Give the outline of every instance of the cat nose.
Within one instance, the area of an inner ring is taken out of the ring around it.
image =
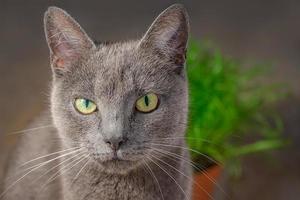
[[[117,151],[127,140],[127,138],[125,137],[112,137],[114,138],[104,139],[104,141],[113,151]]]

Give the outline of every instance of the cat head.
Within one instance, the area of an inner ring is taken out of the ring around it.
[[[108,44],[95,44],[75,20],[63,10],[55,7],[50,7],[45,14],[44,20],[46,37],[50,52],[50,61],[53,73],[53,80],[51,98],[51,108],[53,121],[65,146],[72,147],[79,146],[104,170],[113,173],[125,173],[141,165],[147,157],[155,153],[154,147],[171,151],[172,147],[156,145],[165,142],[171,145],[178,145],[182,142],[186,126],[187,110],[187,80],[185,70],[185,62],[189,28],[188,17],[184,8],[177,4],[168,8],[159,15],[142,38],[132,41]]]

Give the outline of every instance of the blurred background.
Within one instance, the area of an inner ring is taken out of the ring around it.
[[[276,107],[283,121],[283,138],[292,141],[290,145],[272,152],[272,159],[256,154],[243,157],[242,162],[243,171],[239,178],[231,178],[224,169],[219,181],[230,199],[245,200],[249,199],[266,200],[295,200],[300,198],[300,100],[300,1],[292,0],[254,0],[250,1],[232,0],[221,1],[211,0],[199,0],[173,1],[169,0],[133,1],[99,0],[91,1],[13,0],[0,0],[0,135],[22,129],[44,108],[48,106],[48,90],[51,78],[48,55],[48,48],[45,41],[43,30],[43,14],[49,5],[55,5],[68,11],[83,27],[92,38],[102,41],[117,41],[141,37],[158,14],[164,9],[173,3],[184,3],[190,15],[192,36],[199,41],[210,41],[226,56],[234,58],[246,63],[250,61],[258,61],[268,62],[272,67],[272,73],[265,77],[266,82],[278,81],[283,83],[290,91],[289,97],[280,102]],[[10,144],[5,148],[1,147],[0,178],[3,171],[4,161],[18,138],[14,138],[4,142]],[[215,199],[226,199],[217,189],[215,189]]]

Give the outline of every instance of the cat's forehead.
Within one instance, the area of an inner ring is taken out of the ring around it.
[[[134,64],[136,59],[135,56],[136,51],[136,47],[134,44],[124,43],[114,43],[116,44],[104,45],[100,45],[95,53],[91,56],[90,60],[90,64],[96,74],[94,83],[95,93],[100,96],[105,97],[109,99],[116,98],[123,96],[130,91],[134,90],[134,78],[132,70]]]
[[[151,66],[151,62],[147,62],[147,56],[142,56],[140,51],[138,47],[138,42],[132,41],[131,42],[110,44],[108,45],[100,45],[97,50],[91,54],[85,65],[86,71],[93,74],[94,80],[90,82],[93,84],[94,91],[96,95],[111,99],[112,98],[118,98],[126,95],[129,93],[135,92],[138,90],[150,90],[153,85],[154,80],[151,81],[150,78],[154,78],[154,76],[149,77],[150,72],[156,68]]]
[[[138,42],[132,41],[132,42],[109,44],[111,45],[100,45],[96,51],[91,52],[90,56],[81,63],[81,66],[77,66],[74,74],[69,78],[78,86],[76,90],[82,91],[98,98],[111,100],[111,101],[116,102],[129,96],[133,96],[142,95],[148,92],[154,92],[158,94],[162,93],[166,93],[168,89],[174,85],[174,80],[164,60],[157,57],[151,53],[138,48]]]
[[[114,71],[116,67],[117,68],[120,68],[124,66],[122,65],[133,63],[136,58],[138,52],[137,43],[138,42],[133,41],[129,41],[131,42],[115,43],[107,45],[99,45],[96,52],[92,55],[91,60],[92,62],[101,66],[100,70],[110,70]]]

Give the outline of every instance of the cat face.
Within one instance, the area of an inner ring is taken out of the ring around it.
[[[57,128],[64,144],[69,147],[78,146],[82,147],[88,154],[102,169],[112,173],[125,173],[141,165],[145,158],[154,153],[155,144],[160,144],[164,141],[171,145],[181,143],[186,128],[187,102],[187,82],[184,68],[186,47],[188,36],[188,24],[186,12],[180,5],[174,5],[166,10],[156,19],[142,39],[134,41],[120,43],[95,45],[77,23],[65,12],[58,8],[49,8],[45,15],[45,28],[46,36],[50,50],[51,64],[54,76],[53,81],[51,99],[51,107],[54,124]],[[172,147],[164,146],[159,148],[168,150]],[[167,138],[178,138],[178,140],[162,140]]]

